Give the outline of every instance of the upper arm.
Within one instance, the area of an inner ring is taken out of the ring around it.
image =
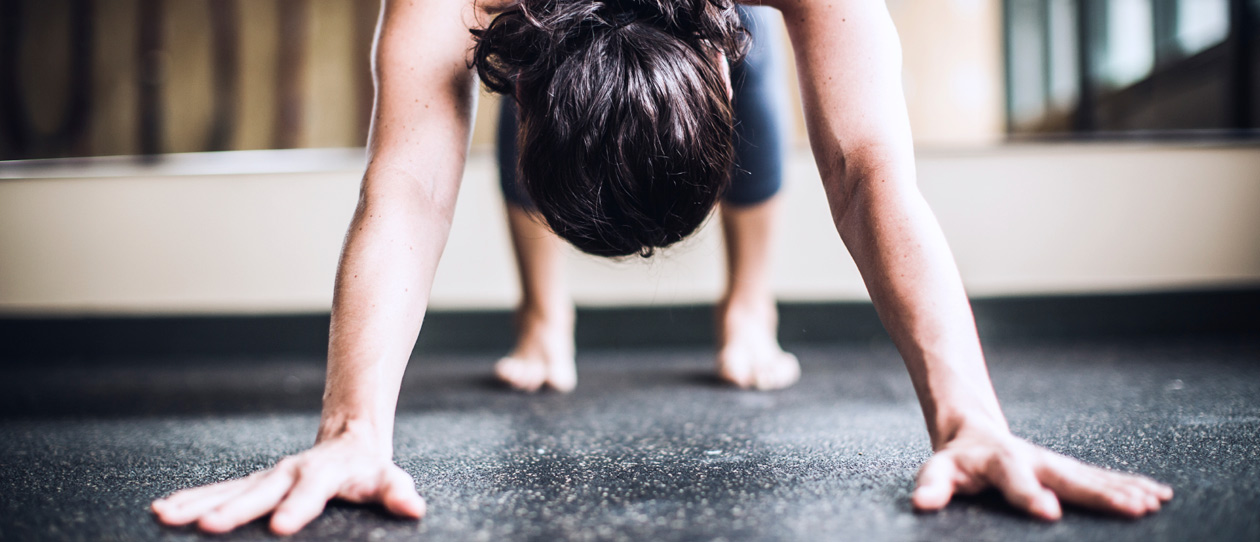
[[[884,2],[876,0],[802,0],[781,6],[795,52],[811,145],[833,204],[845,204],[856,183],[871,177],[874,169],[884,179],[914,182],[912,141],[901,82],[901,53],[899,39]]]
[[[471,119],[475,105],[475,76],[466,61],[471,45],[470,24],[475,24],[476,13],[470,0],[385,0],[373,50],[372,68],[375,85],[375,101],[368,144],[369,164],[365,182],[365,192],[376,179],[376,185],[401,177],[428,188],[430,197],[452,200],[462,172],[471,130]]]

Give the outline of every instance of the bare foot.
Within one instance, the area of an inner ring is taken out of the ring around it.
[[[772,302],[753,307],[736,307],[728,302],[720,305],[717,312],[719,329],[717,363],[718,378],[744,389],[773,390],[789,387],[799,380],[800,370],[798,360],[793,354],[783,351],[777,340],[777,313]]]
[[[494,366],[495,376],[502,382],[515,389],[527,392],[536,392],[545,386],[560,392],[570,392],[576,387],[577,379],[574,358],[573,331],[572,317],[547,319],[541,317],[517,315],[520,321],[517,344],[510,354],[500,359]]]

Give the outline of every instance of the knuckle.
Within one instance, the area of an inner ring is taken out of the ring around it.
[[[1002,465],[1009,465],[1014,463],[1017,461],[1018,457],[1014,450],[1008,447],[1001,447],[995,451],[994,456]]]
[[[1000,449],[993,452],[988,459],[986,467],[992,472],[1002,473],[1008,476],[1016,461],[1015,455],[1006,449]]]
[[[402,469],[396,466],[393,468],[394,478],[397,483],[409,485],[414,485],[414,478],[409,473]]]
[[[1130,505],[1130,498],[1125,494],[1117,492],[1113,492],[1106,496],[1107,504],[1112,507],[1119,509],[1127,509]]]

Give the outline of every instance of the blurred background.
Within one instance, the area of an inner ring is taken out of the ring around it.
[[[368,62],[379,2],[341,0],[0,0],[0,316],[10,319],[327,314],[339,245],[356,200],[372,94]],[[1260,66],[1259,0],[888,0],[904,48],[904,87],[916,141],[920,184],[946,230],[970,293],[977,298],[1250,291],[1260,284]],[[518,293],[492,151],[498,98],[483,94],[455,223],[432,296],[438,311],[501,311],[512,308]],[[776,289],[787,303],[861,303],[866,291],[831,223],[796,104],[795,135],[785,196],[789,201],[779,236]],[[570,273],[577,302],[588,307],[704,305],[720,293],[724,273],[718,228],[708,226],[697,237],[651,261],[610,262],[572,255]]]

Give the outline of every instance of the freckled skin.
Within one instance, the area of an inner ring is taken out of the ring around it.
[[[921,469],[911,503],[920,511],[939,510],[956,494],[996,487],[1014,507],[1036,518],[1053,521],[1061,516],[1060,501],[1132,518],[1157,511],[1173,490],[1143,477],[1102,470],[1027,443],[1011,434],[990,382],[968,302],[945,238],[917,188],[909,126],[901,91],[899,42],[883,2],[868,0],[775,0],[762,3],[782,10],[795,53],[811,146],[825,187],[835,226],[861,273],[879,315],[902,356],[921,405],[934,453]],[[392,430],[399,385],[426,308],[436,266],[447,238],[466,155],[475,101],[475,79],[465,60],[471,45],[467,24],[482,25],[503,0],[430,0],[403,2],[385,1],[373,66],[378,91],[368,145],[370,162],[362,182],[359,202],[342,253],[335,286],[324,406],[315,446],[251,477],[178,492],[151,505],[164,525],[196,525],[207,532],[226,532],[271,512],[270,529],[279,534],[294,533],[320,514],[330,498],[377,503],[401,517],[420,518],[427,510],[410,477],[392,462]],[[417,286],[415,294],[398,296],[397,289]]]

